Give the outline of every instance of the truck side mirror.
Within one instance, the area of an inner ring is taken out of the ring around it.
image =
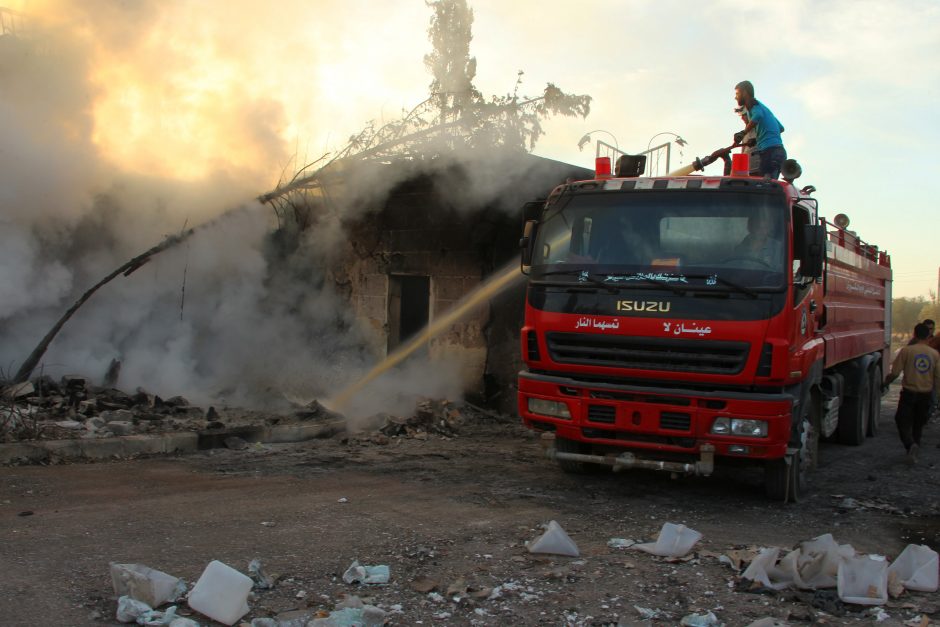
[[[536,220],[540,217],[545,204],[545,199],[525,202],[523,208],[523,221],[527,222],[531,220]]]
[[[817,279],[822,278],[826,251],[826,241],[827,235],[825,225],[804,225],[803,250],[800,251],[801,264],[800,269],[801,275],[808,278]]]
[[[531,265],[535,240],[537,221],[533,219],[525,221],[523,235],[520,240],[522,273],[527,273]]]

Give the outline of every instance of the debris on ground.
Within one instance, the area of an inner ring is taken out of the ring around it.
[[[182,580],[155,569],[139,564],[126,564],[110,563],[110,571],[114,593],[119,597],[126,596],[146,604],[152,608],[177,600],[186,592],[186,585]]]
[[[147,604],[127,596],[121,596],[118,600],[116,619],[122,623],[136,623],[140,625],[151,626],[167,625],[180,627],[180,618],[176,616],[177,606],[171,606],[162,612],[152,608]]]
[[[455,437],[463,420],[463,414],[454,403],[446,400],[439,400],[425,399],[418,403],[412,415],[405,417],[382,414],[377,416],[385,422],[378,430],[383,434],[390,437],[402,436],[421,439],[433,434],[449,437]]]
[[[662,557],[680,558],[688,554],[696,543],[702,538],[702,534],[683,525],[678,525],[668,522],[663,525],[655,543],[634,544],[631,548],[636,549]]]
[[[779,558],[781,549],[777,547],[764,548],[755,556],[741,576],[742,590],[752,592],[792,588],[817,591],[813,605],[830,613],[840,612],[842,603],[857,605],[884,605],[891,597],[898,597],[904,590],[937,591],[938,564],[937,553],[924,545],[908,545],[891,566],[885,557],[880,555],[857,555],[854,548],[847,544],[839,545],[829,533],[801,543],[797,547]],[[835,595],[825,589],[836,588]]]
[[[57,381],[47,375],[43,375],[26,384],[4,388],[0,392],[4,418],[0,420],[0,439],[10,441],[111,437],[121,435],[204,429],[210,424],[204,411],[179,395],[165,399],[139,388],[132,395],[116,388],[91,385],[85,376],[67,375]]]
[[[684,616],[679,623],[681,627],[718,627],[722,624],[714,613],[710,612],[702,614],[697,614],[695,613]]]
[[[748,624],[746,627],[787,627],[788,623],[773,617],[764,617]]]
[[[849,557],[841,561],[838,567],[837,582],[837,590],[839,597],[843,602],[861,605],[882,605],[888,601],[887,584],[887,574],[888,562],[883,556],[866,555]]]
[[[370,605],[364,605],[360,607],[347,607],[333,611],[327,617],[317,618],[308,623],[308,627],[380,627],[385,624],[386,612],[380,608]]]
[[[934,592],[938,591],[938,561],[938,553],[927,546],[909,544],[895,559],[888,568],[889,581],[893,577],[902,588],[915,591]]]
[[[230,626],[250,611],[246,601],[253,586],[252,579],[218,560],[213,560],[208,565],[190,592],[188,602],[190,608],[212,619]]]
[[[643,607],[638,605],[634,605],[634,609],[639,613],[641,618],[647,620],[651,620],[658,619],[664,616],[663,610]]]
[[[358,560],[354,560],[347,570],[343,573],[343,580],[348,584],[358,583],[367,584],[385,584],[389,582],[390,576],[390,570],[388,565],[368,566],[360,565]]]
[[[557,522],[553,520],[548,523],[544,533],[528,544],[528,551],[532,553],[552,554],[573,557],[579,557],[580,555],[577,545]]]
[[[412,590],[424,594],[429,593],[439,588],[439,584],[437,581],[426,576],[418,576],[410,584]]]
[[[276,579],[266,574],[263,569],[262,564],[260,559],[256,558],[249,563],[248,570],[248,574],[254,583],[254,587],[261,590],[267,590],[274,587]]]
[[[843,560],[855,556],[855,550],[850,544],[838,545],[831,534],[825,534],[811,540],[805,541],[778,561],[780,549],[775,547],[762,549],[742,575],[746,579],[758,582],[768,588],[779,590],[792,586],[801,589],[835,588],[838,573],[838,569]]]
[[[618,538],[612,538],[607,542],[607,546],[611,548],[615,548],[619,549],[628,548],[638,543],[634,540],[630,539]]]

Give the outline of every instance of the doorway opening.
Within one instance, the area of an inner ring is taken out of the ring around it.
[[[430,276],[396,275],[390,275],[388,293],[388,352],[390,353],[426,327],[429,321],[430,289]]]

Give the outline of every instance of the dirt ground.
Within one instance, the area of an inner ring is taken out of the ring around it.
[[[770,594],[738,591],[736,572],[716,556],[737,547],[789,546],[827,532],[861,552],[895,556],[909,543],[923,543],[940,550],[940,424],[930,424],[920,465],[907,465],[891,420],[897,389],[882,405],[881,432],[859,448],[823,444],[821,464],[805,502],[787,506],[765,500],[759,472],[726,471],[709,478],[679,478],[648,472],[565,475],[543,455],[537,438],[513,421],[482,418],[464,423],[455,437],[393,438],[363,436],[278,445],[253,445],[244,450],[215,449],[187,456],[0,469],[0,623],[12,625],[116,625],[108,562],[141,563],[194,582],[211,559],[220,560],[244,572],[254,557],[279,581],[272,591],[256,591],[244,621],[299,610],[328,613],[346,595],[357,595],[385,610],[390,625],[582,625],[635,624],[678,625],[685,615],[712,611],[724,625],[744,625],[768,615],[795,624],[873,624],[874,613],[861,606],[814,606],[813,593],[788,591]],[[664,522],[682,523],[704,534],[692,559],[674,563],[634,550],[607,547],[612,537],[652,542]],[[884,607],[883,625],[921,624],[923,614],[940,622],[940,595],[908,592]],[[525,546],[548,520],[557,520],[579,546],[580,558],[529,555]],[[365,565],[389,565],[392,579],[387,586],[345,585],[341,575],[355,558]],[[181,604],[180,611],[204,625],[213,624]],[[646,624],[637,606],[659,612]]]

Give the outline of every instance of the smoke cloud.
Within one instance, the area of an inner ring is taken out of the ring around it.
[[[120,388],[142,387],[159,395],[183,394],[195,402],[271,407],[273,402],[326,398],[354,380],[376,362],[367,332],[353,318],[325,270],[335,245],[345,237],[337,214],[311,231],[290,258],[278,258],[274,211],[249,199],[268,189],[306,155],[297,141],[305,114],[323,127],[336,121],[316,120],[317,98],[330,96],[321,69],[319,89],[284,90],[283,76],[264,78],[280,58],[309,54],[312,50],[290,25],[309,2],[288,2],[278,11],[260,11],[246,3],[230,3],[232,20],[220,20],[209,5],[187,1],[119,3],[96,0],[82,3],[29,3],[19,32],[0,34],[0,134],[0,332],[0,378],[11,375],[65,310],[102,277],[168,236],[198,226],[194,236],[158,255],[128,277],[118,277],[95,294],[64,327],[47,351],[40,367],[48,375],[79,373],[97,380],[115,358],[122,362]],[[353,410],[359,414],[406,408],[412,394],[459,396],[459,366],[429,365],[413,360],[375,384]],[[460,206],[476,209],[500,192],[493,179],[507,180],[511,163],[481,153],[460,158],[466,174],[456,181],[442,176],[441,187],[460,186]],[[362,172],[356,192],[339,197],[347,218],[385,195],[397,180]],[[251,22],[254,32],[282,33],[277,45],[245,46],[243,28]],[[451,159],[415,166],[450,171]],[[363,86],[344,74],[349,98]],[[340,7],[322,6],[324,17]]]
[[[17,32],[0,34],[0,133],[5,138],[0,150],[0,375],[10,376],[55,322],[80,295],[115,268],[172,234],[203,224],[187,241],[156,256],[129,277],[118,277],[94,295],[63,328],[46,353],[40,368],[47,374],[80,373],[98,380],[114,358],[122,361],[120,387],[142,387],[159,394],[184,394],[194,401],[271,406],[272,401],[323,396],[345,385],[374,360],[365,336],[324,277],[325,241],[308,243],[281,268],[272,268],[272,209],[247,200],[272,187],[293,156],[286,135],[285,105],[231,76],[245,59],[223,51],[239,51],[239,33],[229,32],[194,33],[219,22],[196,14],[206,10],[200,3],[95,3],[30,5]]]

